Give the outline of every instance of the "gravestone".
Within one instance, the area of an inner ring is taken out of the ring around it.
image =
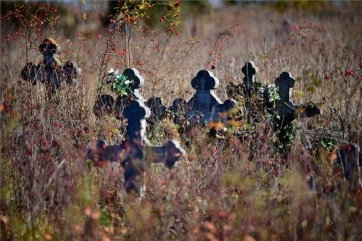
[[[78,76],[78,72],[77,68],[73,62],[71,61],[66,61],[66,62],[63,66],[64,78],[66,83],[69,84],[74,84],[77,80]]]
[[[44,39],[43,43],[39,45],[39,50],[43,56],[42,67],[44,70],[44,74],[45,82],[51,94],[60,89],[61,70],[61,65],[60,61],[56,58],[55,54],[59,52],[60,48],[59,45],[56,44],[54,40],[50,39]]]
[[[294,118],[295,107],[293,102],[290,101],[290,99],[291,89],[294,87],[295,81],[291,74],[287,72],[283,72],[275,81],[275,85],[277,86],[280,99],[275,103],[275,111],[277,115],[279,115],[282,120],[286,122],[290,122],[295,119]]]
[[[262,85],[258,82],[257,75],[259,71],[259,70],[253,61],[247,61],[241,70],[244,75],[243,79],[243,83],[239,84],[236,84],[232,82],[227,85],[226,90],[228,96],[238,101],[240,96],[247,100],[251,98],[253,94],[257,92],[261,86]]]
[[[178,115],[180,115],[184,117],[186,117],[186,114],[188,111],[187,101],[185,99],[181,98],[178,98],[173,101],[171,106],[169,108],[170,111]]]
[[[186,100],[182,98],[176,98],[172,103],[172,105],[168,108],[169,114],[170,112],[170,117],[174,123],[178,126],[178,132],[180,133],[184,133],[188,131],[190,127],[190,122],[187,120],[186,115],[189,109]]]
[[[144,101],[142,96],[141,95],[139,90],[144,84],[144,79],[136,68],[128,68],[123,71],[122,75],[128,80],[126,81],[130,81],[129,88],[126,95],[120,95],[116,98],[115,105],[115,114],[117,118],[120,118],[122,114],[123,110],[123,108],[129,104],[132,100],[137,99],[143,101]]]
[[[256,79],[256,75],[258,71],[258,69],[253,61],[250,61],[245,63],[244,67],[242,67],[242,71],[244,75],[243,81],[244,85],[244,92],[245,96],[250,98],[255,91],[255,84],[257,80]]]
[[[276,101],[274,111],[279,116],[280,120],[286,123],[292,122],[295,118],[308,118],[317,115],[321,113],[321,111],[317,105],[311,102],[306,104],[302,104],[296,105],[290,100],[291,91],[294,86],[295,81],[289,72],[284,72],[275,80],[275,84],[278,89],[278,94],[280,99]]]
[[[41,80],[41,73],[39,70],[39,66],[36,66],[34,63],[30,62],[25,65],[25,66],[21,71],[21,78],[26,81],[31,83],[32,85],[36,85],[38,80]]]
[[[134,68],[126,68],[122,74],[127,81],[129,81],[127,89],[127,93],[124,95],[118,95],[115,101],[112,96],[107,94],[105,95],[100,95],[96,101],[93,108],[93,112],[98,118],[105,114],[114,114],[118,119],[122,117],[123,108],[130,103],[132,100],[137,99],[144,100],[139,91],[139,90],[144,84],[144,78],[140,74],[138,70]],[[114,82],[118,76],[118,72],[111,69],[108,73],[104,84],[112,84],[113,80]]]
[[[178,160],[186,153],[176,140],[170,140],[165,143],[165,145],[159,146],[151,145],[146,135],[146,119],[150,116],[151,112],[149,108],[140,100],[134,100],[125,107],[122,116],[127,119],[126,139],[122,144],[113,146],[104,146],[102,141],[98,141],[101,145],[97,146],[98,159],[96,159],[97,155],[92,154],[92,151],[88,152],[88,158],[98,163],[106,161],[117,162],[121,162],[125,172],[124,178],[125,182],[124,187],[127,192],[133,192],[133,191],[142,195],[142,177],[145,172],[147,163],[163,163],[168,168],[173,168]]]
[[[290,73],[286,72],[282,72],[279,77],[275,79],[275,85],[278,90],[279,99],[275,102],[274,113],[276,115],[274,119],[275,130],[277,131],[278,142],[276,143],[279,149],[282,153],[284,157],[287,157],[291,149],[291,146],[293,142],[295,137],[295,133],[296,129],[292,122],[297,118],[308,118],[316,115],[321,113],[321,112],[318,106],[312,103],[307,104],[295,105],[290,99],[291,91],[295,84],[295,80]]]
[[[146,103],[146,105],[150,108],[151,112],[150,118],[147,119],[148,123],[153,124],[154,124],[165,118],[167,113],[167,108],[163,103],[161,98],[159,97],[151,97]]]
[[[21,71],[21,78],[26,81],[31,82],[32,85],[36,85],[38,81],[42,82],[47,86],[49,94],[53,94],[55,90],[59,90],[62,81],[64,81],[69,84],[75,83],[79,73],[75,64],[71,61],[67,61],[62,67],[60,60],[55,56],[60,50],[60,46],[52,39],[44,39],[38,48],[40,52],[43,56],[43,60],[37,65],[31,62],[27,63]]]
[[[192,79],[191,84],[196,91],[195,95],[187,102],[187,109],[186,118],[189,119],[192,124],[196,124],[198,123],[202,124],[213,121],[218,121],[221,113],[226,111],[229,107],[230,102],[224,103],[223,104],[213,91],[219,86],[219,79],[215,77],[212,71],[202,70],[197,73],[196,77]]]

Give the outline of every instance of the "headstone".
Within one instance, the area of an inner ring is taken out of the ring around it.
[[[187,101],[185,99],[181,98],[178,98],[173,101],[171,106],[169,108],[170,111],[176,114],[181,116],[186,117],[186,114],[188,111]]]
[[[295,107],[293,102],[290,101],[290,99],[291,89],[294,87],[295,81],[291,74],[287,72],[283,72],[275,81],[275,85],[277,86],[280,99],[276,102],[275,109],[276,114],[284,121],[287,122],[291,122],[294,118]]]
[[[146,105],[150,108],[151,112],[151,116],[147,120],[150,124],[154,124],[158,122],[166,117],[167,109],[167,107],[162,103],[162,99],[159,97],[151,97],[146,103]]]
[[[256,75],[258,71],[258,69],[253,61],[248,61],[250,62],[246,62],[244,67],[242,67],[242,71],[244,75],[243,81],[244,85],[244,93],[246,96],[247,97],[251,97],[253,92],[255,92],[254,84],[256,81]]]
[[[146,119],[149,118],[151,113],[149,108],[141,101],[139,100],[135,100],[130,103],[130,104],[126,106],[123,112],[123,117],[127,119],[126,140],[128,142],[136,142],[142,144],[147,143],[145,144],[150,143],[149,142],[146,135]]]
[[[179,133],[185,133],[189,129],[190,125],[189,121],[187,120],[186,115],[189,109],[186,100],[182,98],[178,98],[173,101],[171,106],[168,108],[170,115],[170,117],[176,125],[178,125],[179,128],[178,129]]]
[[[78,77],[78,71],[75,65],[72,61],[65,61],[67,62],[63,65],[64,77],[67,84],[71,84],[75,83]]]
[[[192,79],[191,84],[196,91],[195,95],[188,101],[187,105],[188,109],[186,114],[186,118],[190,120],[194,124],[198,123],[203,124],[206,122],[216,121],[219,120],[220,114],[226,110],[226,107],[216,95],[214,91],[219,85],[219,79],[215,77],[213,73],[209,71],[205,70],[200,70],[196,77]],[[231,103],[227,102],[227,106]]]
[[[127,68],[129,69],[125,69],[123,73],[122,73],[127,79],[131,81],[131,85],[130,88],[132,91],[133,96],[137,99],[142,100],[143,100],[142,96],[140,94],[139,90],[144,84],[144,78],[140,75],[139,71],[135,68]]]
[[[39,51],[42,53],[43,57],[42,67],[44,70],[45,81],[50,91],[51,95],[55,90],[59,90],[60,86],[61,73],[60,71],[61,65],[60,61],[56,58],[55,54],[59,52],[60,48],[59,45],[57,45],[55,41],[51,39],[44,39],[43,43],[39,45]]]
[[[75,63],[71,61],[67,61],[63,66],[57,56],[60,51],[60,46],[54,39],[50,38],[48,39],[44,39],[38,48],[40,52],[43,56],[43,60],[37,65],[31,62],[26,64],[24,68],[21,71],[21,78],[29,82],[33,85],[37,85],[38,80],[46,85],[50,99],[55,92],[60,89],[61,82],[65,81],[67,84],[75,83],[78,76],[80,72]]]
[[[196,77],[192,79],[191,84],[196,91],[195,95],[189,100],[187,105],[189,109],[186,115],[187,118],[191,120],[192,123],[204,123],[208,121],[213,121],[217,106],[222,103],[218,97],[214,94],[214,90],[219,86],[219,82],[218,78],[214,77],[213,73],[206,70],[202,70],[198,72]]]
[[[29,62],[31,63],[27,63],[23,69],[21,71],[21,78],[26,81],[31,83],[32,85],[36,85],[38,80],[40,76],[39,76],[40,74],[39,67],[34,64],[35,63]]]

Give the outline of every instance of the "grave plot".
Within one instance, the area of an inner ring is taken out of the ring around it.
[[[257,77],[258,69],[252,61],[246,63],[242,70],[244,76],[242,85],[231,84],[228,90],[228,94],[232,93],[234,98],[225,100],[223,103],[214,92],[219,86],[219,80],[212,72],[205,70],[201,70],[197,74],[191,81],[191,86],[195,89],[195,93],[188,101],[184,99],[178,98],[174,100],[170,107],[167,108],[163,103],[161,97],[152,97],[145,103],[151,110],[150,118],[147,123],[154,124],[169,115],[174,122],[180,126],[180,132],[184,132],[191,126],[198,124],[202,124],[216,122],[226,123],[232,118],[227,113],[238,108],[237,104],[233,99],[244,98],[244,107],[247,119],[249,123],[258,122],[259,117],[268,113],[273,116],[274,130],[277,132],[278,140],[277,146],[279,146],[281,151],[287,154],[289,150],[294,137],[294,131],[292,123],[296,118],[306,118],[311,117],[320,113],[319,108],[315,105],[311,104],[295,105],[289,98],[291,90],[296,82],[289,72],[284,72],[276,79],[274,85],[262,86]],[[114,114],[118,117],[122,116],[123,107],[135,99],[145,102],[144,101],[138,90],[144,85],[144,79],[139,73],[137,69],[127,69],[120,75],[112,70],[109,72],[106,84],[110,84],[113,91],[119,94],[115,102],[111,95],[101,95],[95,103],[93,111],[98,116],[105,114]]]
[[[295,131],[295,126],[291,123],[298,118],[308,118],[322,113],[316,104],[311,103],[296,105],[290,100],[291,91],[295,84],[295,80],[289,72],[282,72],[279,77],[276,78],[273,85],[262,86],[257,77],[258,69],[253,62],[248,61],[242,69],[244,76],[242,84],[237,84],[231,83],[227,88],[227,93],[233,98],[238,99],[242,98],[244,105],[246,114],[245,118],[251,123],[258,122],[259,115],[264,115],[268,113],[272,116],[273,124],[274,125],[273,130],[277,133],[278,141],[276,145],[279,150],[287,156],[290,150],[291,145],[294,139]]]
[[[88,158],[90,159],[98,165],[102,165],[107,162],[117,162],[121,163],[124,169],[124,187],[127,192],[134,192],[144,196],[144,191],[142,178],[145,173],[149,163],[162,163],[168,168],[173,168],[180,159],[185,153],[184,149],[179,144],[176,140],[169,140],[164,145],[160,146],[151,145],[146,135],[146,119],[149,118],[151,113],[149,108],[140,100],[132,100],[124,109],[122,114],[125,119],[127,119],[126,140],[119,145],[108,146],[102,141],[98,141],[95,150],[88,149],[87,154]]]
[[[181,98],[176,98],[168,109],[163,103],[161,97],[152,97],[145,103],[151,110],[151,117],[147,120],[151,125],[165,118],[169,112],[171,116],[177,124],[181,124],[187,121],[193,124],[203,124],[209,122],[220,120],[221,113],[227,112],[235,106],[233,101],[227,100],[223,103],[216,95],[214,91],[219,85],[219,80],[214,76],[212,72],[205,70],[201,70],[191,82],[191,86],[196,90],[195,94],[191,99],[187,101]],[[139,93],[139,88],[143,87],[144,81],[143,77],[139,73],[137,69],[127,69],[120,75],[116,72],[110,71],[105,84],[110,84],[112,89],[119,94],[115,102],[111,95],[100,95],[95,104],[93,110],[94,113],[98,118],[104,114],[112,114],[114,111],[116,116],[120,116],[122,112],[122,108],[133,99],[137,99],[144,101],[142,97]]]
[[[253,118],[247,118],[249,122],[257,120],[255,113],[250,111],[252,101],[256,102],[261,101],[261,104],[258,110],[263,114],[267,112],[272,115],[273,124],[273,128],[277,135],[278,140],[275,145],[286,159],[289,153],[294,140],[295,132],[295,126],[293,121],[300,118],[307,118],[315,116],[322,112],[317,105],[313,103],[309,103],[296,105],[290,98],[292,89],[295,84],[295,80],[291,74],[287,72],[283,72],[275,80],[273,85],[262,86],[258,81],[256,77],[258,70],[254,63],[248,61],[242,69],[245,76],[243,84],[238,85],[231,83],[228,87],[228,94],[236,99],[241,96],[245,104],[245,108],[249,109],[245,112]],[[351,143],[345,145],[336,152],[337,157],[334,163],[334,169],[341,173],[342,177],[348,184],[349,190],[353,192],[362,187],[361,173],[362,159],[362,152],[356,144]],[[344,139],[336,133],[319,133],[307,131],[309,136],[316,138],[323,139],[326,135],[335,140]]]
[[[36,64],[32,62],[27,63],[20,73],[22,79],[35,85],[39,82],[45,84],[48,90],[51,94],[60,89],[61,83],[64,82],[68,84],[74,84],[77,80],[79,73],[79,71],[75,63],[71,61],[66,61],[63,65],[55,54],[59,54],[60,46],[52,39],[45,39],[39,46],[39,52],[43,55],[43,59],[40,63]]]

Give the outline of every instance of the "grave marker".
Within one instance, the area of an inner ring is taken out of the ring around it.
[[[60,48],[54,40],[50,39],[44,39],[43,43],[39,45],[39,51],[42,53],[43,57],[42,68],[44,68],[45,74],[45,81],[50,91],[50,94],[53,94],[53,92],[59,90],[60,86],[60,75],[61,77],[60,71],[61,65],[60,61],[56,58],[55,54],[59,52]]]
[[[65,61],[67,62],[63,65],[64,77],[67,84],[74,84],[77,80],[78,76],[78,72],[77,68],[73,62],[71,61]]]
[[[37,65],[31,62],[27,63],[21,71],[21,78],[24,80],[32,83],[32,85],[36,85],[38,80],[47,86],[49,95],[60,89],[61,82],[64,81],[69,84],[75,83],[79,73],[79,71],[76,66],[72,61],[68,61],[62,66],[60,61],[55,55],[60,52],[60,46],[54,41],[56,40],[49,38],[51,39],[44,39],[38,48],[40,52],[43,56],[43,60]]]
[[[147,121],[151,124],[154,124],[165,118],[166,116],[167,107],[162,103],[162,99],[159,97],[151,97],[146,103],[146,105],[150,108],[151,112],[150,119],[149,117]]]
[[[280,99],[276,102],[275,111],[283,120],[283,121],[290,122],[294,119],[295,106],[294,106],[293,102],[290,101],[290,97],[291,89],[294,87],[295,81],[291,74],[287,72],[283,72],[275,81],[275,85],[277,86]]]
[[[222,103],[220,99],[215,95],[214,91],[219,85],[219,79],[215,77],[211,71],[203,70],[198,72],[196,77],[192,79],[191,84],[196,91],[195,95],[188,101],[187,105],[188,109],[186,114],[186,118],[190,120],[194,124],[198,123],[203,124],[206,122],[215,121],[219,120],[219,115],[227,109],[229,109],[230,102]]]
[[[122,116],[127,119],[126,141],[119,145],[105,147],[101,144],[102,149],[99,161],[112,161],[121,162],[125,170],[125,189],[128,193],[134,191],[142,196],[142,177],[145,172],[145,158],[148,162],[155,163],[163,163],[166,167],[170,168],[174,167],[177,161],[186,153],[176,140],[168,140],[164,146],[152,146],[146,136],[146,118],[150,117],[151,111],[141,100],[134,100],[125,107]],[[88,156],[91,160],[95,156],[88,153]]]
[[[256,75],[258,71],[258,69],[253,61],[248,61],[250,62],[246,62],[244,66],[242,67],[242,71],[244,75],[243,81],[244,83],[244,92],[245,96],[250,98],[255,91],[254,84],[255,82],[256,84]]]

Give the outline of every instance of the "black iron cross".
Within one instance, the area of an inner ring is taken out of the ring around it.
[[[177,161],[186,153],[176,140],[170,140],[161,146],[156,146],[150,145],[146,135],[146,120],[150,115],[150,110],[141,100],[134,100],[124,108],[123,117],[127,119],[126,140],[121,145],[109,146],[101,145],[97,146],[98,158],[90,150],[88,153],[88,157],[97,163],[107,161],[120,162],[124,168],[125,172],[125,184],[124,186],[127,192],[135,192],[143,196],[143,183],[142,179],[147,163],[163,163],[166,167],[170,168],[174,167]]]
[[[295,107],[293,102],[290,101],[290,97],[291,89],[294,87],[295,81],[291,74],[287,72],[282,72],[280,76],[275,80],[275,85],[277,86],[280,99],[276,102],[275,110],[278,115],[285,121],[287,122],[291,122],[294,118]]]
[[[250,62],[246,62],[244,67],[242,67],[242,71],[244,75],[243,82],[244,80],[244,84],[245,94],[247,97],[251,97],[253,92],[255,91],[254,86],[255,81],[256,83],[256,75],[258,71],[258,69],[253,61],[248,61]]]
[[[196,77],[192,79],[191,84],[196,91],[195,95],[188,101],[187,105],[188,109],[186,114],[186,118],[190,119],[191,123],[203,123],[212,121],[216,121],[220,119],[220,113],[227,111],[231,102],[227,101],[223,103],[220,100],[213,91],[219,86],[219,79],[210,71],[202,70],[197,73]]]

